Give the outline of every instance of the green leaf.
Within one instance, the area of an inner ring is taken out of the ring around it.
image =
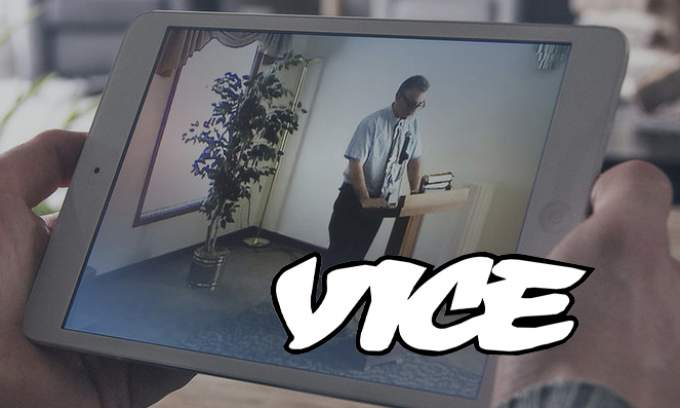
[[[282,98],[294,96],[294,92],[283,84],[279,78],[280,72],[305,62],[304,57],[288,52],[284,58],[279,59],[265,72],[258,72],[250,79],[230,72],[215,80],[212,90],[219,99],[210,105],[212,109],[206,120],[196,120],[183,136],[184,142],[204,145],[201,156],[196,159],[194,166],[198,166],[200,176],[208,178],[210,186],[209,192],[201,207],[209,219],[218,219],[221,224],[233,222],[241,200],[250,198],[255,184],[259,192],[263,192],[262,179],[276,173],[276,165],[283,153],[279,147],[281,137],[298,128],[299,114],[306,114],[299,102],[282,100]],[[238,86],[239,79],[243,85]]]

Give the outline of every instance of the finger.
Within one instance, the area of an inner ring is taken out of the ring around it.
[[[89,377],[96,389],[104,406],[115,406],[146,407],[150,406],[164,398],[168,394],[184,386],[195,376],[194,372],[137,363],[129,363],[119,360],[89,355],[82,355],[82,361],[88,371]]]
[[[15,148],[0,156],[0,191],[11,194],[15,194],[25,201],[29,207],[33,207],[49,196],[59,187],[68,186],[86,136],[84,133],[79,133],[55,130],[42,133],[30,141]]]
[[[571,231],[549,254],[549,258],[557,260],[589,266],[599,269],[621,271],[622,264],[626,269],[645,270],[654,270],[653,262],[670,259],[669,250],[668,218],[670,213],[672,197],[672,186],[664,173],[649,163],[638,161],[630,161],[617,166],[602,174],[595,183],[591,196],[593,212],[589,218]]]
[[[196,372],[137,364],[131,364],[129,368],[130,397],[133,407],[144,407],[149,406],[159,401],[169,394],[183,387],[191,381],[195,376]]]
[[[668,178],[660,169],[649,163],[641,161],[629,161],[613,168],[602,174],[598,179],[592,191],[591,198],[593,212],[592,219],[622,223],[638,231],[661,230],[665,231],[672,204],[672,186]]]
[[[47,228],[48,232],[50,232],[51,233],[55,226],[58,219],[59,213],[57,213],[59,212],[51,214],[45,215],[41,217],[45,224]]]
[[[15,196],[0,192],[0,311],[0,327],[19,326],[23,316],[23,309],[33,281],[34,275],[37,270],[49,238],[48,230],[43,220],[35,215],[21,199]]]

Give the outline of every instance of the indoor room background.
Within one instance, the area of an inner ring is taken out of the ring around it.
[[[263,216],[265,229],[323,249],[328,245],[327,225],[347,161],[342,155],[359,122],[370,113],[390,105],[402,80],[417,73],[428,77],[432,86],[427,95],[427,107],[417,114],[423,142],[423,175],[451,170],[455,176],[454,187],[481,186],[487,191],[485,208],[474,214],[479,230],[474,249],[502,253],[512,252],[519,236],[525,210],[562,79],[563,63],[551,69],[539,69],[537,44],[487,43],[456,41],[433,43],[424,41],[350,37],[294,36],[292,51],[314,60],[304,78],[293,76],[289,82],[292,89],[302,79],[300,100],[307,110],[298,132],[290,136],[266,212],[261,212],[270,184],[250,202],[250,218],[244,214],[249,204],[243,202],[237,223],[228,227],[226,233],[256,225]],[[215,96],[209,90],[212,80],[229,70],[248,74],[255,55],[255,47],[228,48],[213,40],[201,51],[194,54],[183,67],[177,88],[171,99],[172,79],[155,74],[118,183],[96,245],[115,249],[95,252],[89,266],[102,273],[199,243],[205,238],[206,221],[202,213],[187,213],[135,226],[145,182],[167,104],[170,108],[147,192],[162,191],[155,207],[200,199],[208,189],[206,183],[188,173],[200,150],[180,142],[191,121],[206,119]],[[416,258],[438,265],[458,254],[471,207],[426,216],[414,254]],[[386,220],[367,257],[371,260],[383,255],[393,220]]]

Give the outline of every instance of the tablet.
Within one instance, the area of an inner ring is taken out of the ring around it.
[[[495,361],[472,347],[441,356],[422,355],[396,347],[385,356],[363,355],[356,348],[356,318],[323,345],[307,353],[291,354],[285,350],[286,332],[272,304],[272,281],[281,269],[309,254],[319,252],[327,266],[360,259],[375,260],[386,254],[406,256],[435,266],[474,252],[542,256],[586,215],[589,190],[601,166],[608,132],[626,65],[627,49],[624,37],[612,28],[545,26],[196,13],[157,12],[142,16],[130,29],[124,41],[32,291],[25,319],[25,332],[33,341],[70,349],[174,367],[343,398],[396,406],[488,406]]]

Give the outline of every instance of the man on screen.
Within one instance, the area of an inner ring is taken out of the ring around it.
[[[420,177],[420,159],[422,148],[415,112],[425,106],[425,95],[430,85],[427,79],[419,74],[405,80],[398,89],[394,102],[389,106],[369,115],[360,122],[345,152],[345,158],[349,161],[339,195],[335,202],[329,226],[330,245],[325,258],[324,267],[328,267],[351,261],[360,261],[364,259],[382,223],[382,216],[366,209],[386,207],[398,200],[403,174],[407,174],[409,185],[412,192],[419,189]]]

